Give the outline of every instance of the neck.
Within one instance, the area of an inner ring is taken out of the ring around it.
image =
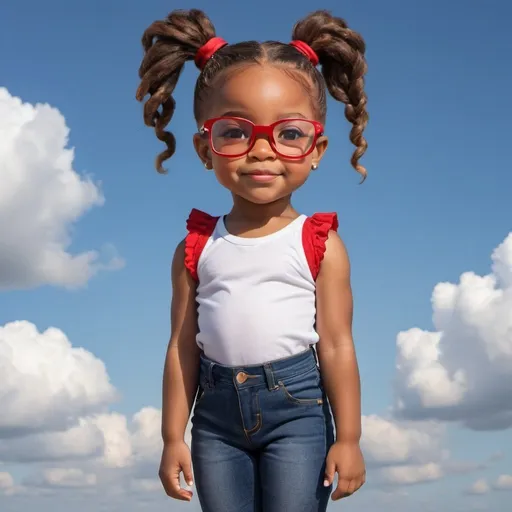
[[[291,205],[291,196],[287,196],[270,203],[264,204],[259,204],[253,203],[241,197],[233,195],[233,206],[229,214],[230,217],[238,218],[257,223],[265,223],[273,218],[280,217],[296,217],[297,213]]]

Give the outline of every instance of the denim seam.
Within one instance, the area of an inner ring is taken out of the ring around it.
[[[302,399],[294,397],[287,389],[283,382],[279,381],[279,385],[281,389],[282,389],[284,393],[286,398],[291,402],[295,404],[302,405],[323,405],[323,398],[314,398]]]
[[[233,377],[233,384],[237,395],[237,399],[242,426],[246,440],[250,443],[252,442],[250,435],[254,433],[261,428],[261,412],[259,409],[259,400],[258,395],[256,395],[257,403],[257,407],[258,411],[256,415],[257,419],[255,427],[251,430],[247,430],[245,425],[239,390],[238,386],[236,384],[236,375],[234,372]]]
[[[256,406],[256,410],[259,411],[255,414],[257,419],[256,424],[252,429],[246,430],[246,434],[248,435],[252,435],[256,433],[256,432],[260,430],[263,424],[262,417],[262,413],[260,408],[259,399],[259,394],[257,391],[255,396]]]

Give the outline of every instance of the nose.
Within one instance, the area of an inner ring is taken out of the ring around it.
[[[248,156],[257,160],[262,161],[271,159],[272,160],[276,158],[276,154],[273,149],[267,137],[263,136],[258,136],[248,154]]]

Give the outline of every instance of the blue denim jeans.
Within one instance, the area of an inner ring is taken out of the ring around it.
[[[333,425],[330,411],[313,349],[300,354],[259,366],[226,367],[201,356],[200,386],[192,420],[192,457],[196,488],[203,512],[321,512],[326,510],[332,488],[323,486],[326,454],[333,442]]]

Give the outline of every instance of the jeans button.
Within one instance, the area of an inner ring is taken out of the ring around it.
[[[239,372],[236,377],[237,382],[240,384],[242,384],[246,382],[248,378],[248,375],[244,372]]]

